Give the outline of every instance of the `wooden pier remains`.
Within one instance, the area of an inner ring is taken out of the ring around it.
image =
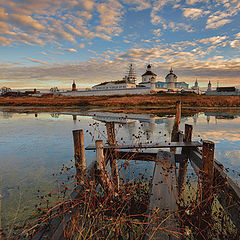
[[[181,239],[184,235],[183,226],[180,226],[179,218],[182,213],[179,205],[185,185],[188,163],[190,163],[197,174],[202,176],[201,180],[202,188],[201,197],[204,203],[208,203],[202,205],[203,211],[212,212],[213,194],[217,199],[227,213],[237,229],[240,229],[240,187],[225,173],[223,165],[218,162],[214,157],[214,142],[205,140],[202,142],[192,140],[193,126],[186,123],[184,133],[180,130],[181,114],[181,102],[176,102],[176,116],[171,137],[171,142],[160,142],[152,144],[119,145],[116,140],[115,127],[113,122],[106,124],[107,140],[107,144],[104,145],[102,140],[97,140],[94,145],[90,145],[85,148],[84,143],[83,130],[79,130],[73,131],[76,173],[77,180],[80,181],[82,175],[86,176],[86,172],[92,173],[96,181],[95,188],[99,183],[105,191],[118,192],[120,183],[117,162],[124,159],[132,160],[151,161],[155,162],[154,170],[151,184],[148,215],[145,239],[171,239],[169,240]],[[91,169],[86,170],[85,150],[96,150],[96,162]],[[67,225],[65,216],[65,224],[62,219],[54,235],[63,237],[64,227]],[[202,234],[206,234],[209,227],[205,223],[201,223],[203,230],[198,237],[198,239],[204,239]],[[158,152],[145,152],[149,149],[158,149]],[[110,164],[111,173],[108,173],[107,168],[108,161]],[[182,150],[177,154],[177,149]],[[62,239],[58,237],[53,239]]]

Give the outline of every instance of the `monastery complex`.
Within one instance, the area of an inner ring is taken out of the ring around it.
[[[189,85],[184,82],[178,82],[176,74],[173,73],[173,69],[171,68],[169,73],[165,78],[165,82],[157,81],[157,75],[152,72],[151,65],[148,65],[145,73],[141,75],[142,79],[139,84],[136,84],[136,76],[132,64],[130,64],[127,76],[124,76],[122,80],[113,81],[109,81],[98,84],[94,86],[90,89],[83,91],[77,91],[75,82],[73,82],[72,87],[72,91],[62,92],[61,95],[74,96],[91,96],[110,95],[114,95],[137,94],[148,94],[158,92],[160,91],[167,92],[196,91],[193,89],[188,89]]]

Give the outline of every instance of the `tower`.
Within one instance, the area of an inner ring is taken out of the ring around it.
[[[210,81],[209,80],[207,91],[212,91],[212,86]]]
[[[199,89],[197,78],[194,85],[194,89],[197,90]]]
[[[75,85],[75,80],[73,80],[72,87],[72,91],[77,91],[76,84]]]
[[[142,76],[142,83],[153,83],[153,82],[155,83],[157,75],[156,74],[152,72],[150,63],[147,67],[146,71]]]
[[[175,84],[177,81],[177,77],[173,72],[172,66],[169,73],[165,78],[165,80],[167,84],[167,88],[170,89],[171,89],[175,88]]]
[[[127,80],[127,83],[131,83],[135,84],[136,80],[134,69],[132,64],[130,64],[129,69]]]

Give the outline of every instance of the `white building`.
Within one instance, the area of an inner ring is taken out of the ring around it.
[[[187,90],[188,88],[188,84],[185,82],[178,82],[177,79],[177,75],[173,73],[173,69],[171,68],[169,73],[167,74],[165,78],[165,82],[160,81],[156,82],[156,88],[163,88],[169,90],[171,90],[177,92],[183,90]]]
[[[131,64],[129,68],[128,76],[125,76],[122,80],[114,81],[110,81],[101,83],[92,87],[92,90],[110,90],[117,89],[117,90],[121,89],[136,88],[136,79],[134,71],[132,64]]]
[[[151,89],[151,91],[155,91],[156,78],[157,76],[156,74],[152,72],[150,63],[147,67],[146,71],[142,76],[142,82],[137,86],[142,87],[147,87]]]
[[[129,68],[128,75],[123,78],[122,80],[112,81],[108,81],[98,84],[94,86],[90,89],[83,91],[72,91],[62,92],[61,94],[65,96],[94,96],[111,95],[142,94],[148,94],[153,93],[155,92],[156,74],[152,73],[150,64],[147,66],[147,70],[145,74],[142,75],[142,81],[140,84],[136,85],[136,78],[134,70],[132,64],[131,64]]]

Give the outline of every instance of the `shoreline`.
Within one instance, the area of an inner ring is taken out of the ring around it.
[[[50,107],[44,106],[46,107],[28,106],[0,106],[0,111],[3,112],[26,113],[45,113],[49,112],[60,113],[67,113],[71,114],[76,115],[86,112],[109,112],[114,113],[137,114],[143,114],[164,115],[168,114],[173,116],[175,113],[175,108],[171,106],[161,107],[153,107],[155,108],[147,107],[131,107],[120,108],[106,107],[94,107],[92,106],[87,108],[79,107]],[[206,108],[202,107],[182,107],[182,115],[189,115],[198,113],[203,112],[226,113],[236,114],[240,113],[240,107],[225,107],[221,108],[217,107],[210,107]]]
[[[8,111],[31,112],[60,112],[64,111],[76,113],[76,112],[93,111],[102,111],[120,113],[131,113],[170,114],[174,114],[176,101],[181,101],[182,105],[182,113],[185,114],[189,113],[208,112],[214,111],[215,112],[225,112],[236,113],[240,112],[240,96],[219,96],[193,95],[180,95],[153,94],[149,95],[118,96],[70,97],[46,97],[42,98],[34,97],[0,97],[0,110]]]

